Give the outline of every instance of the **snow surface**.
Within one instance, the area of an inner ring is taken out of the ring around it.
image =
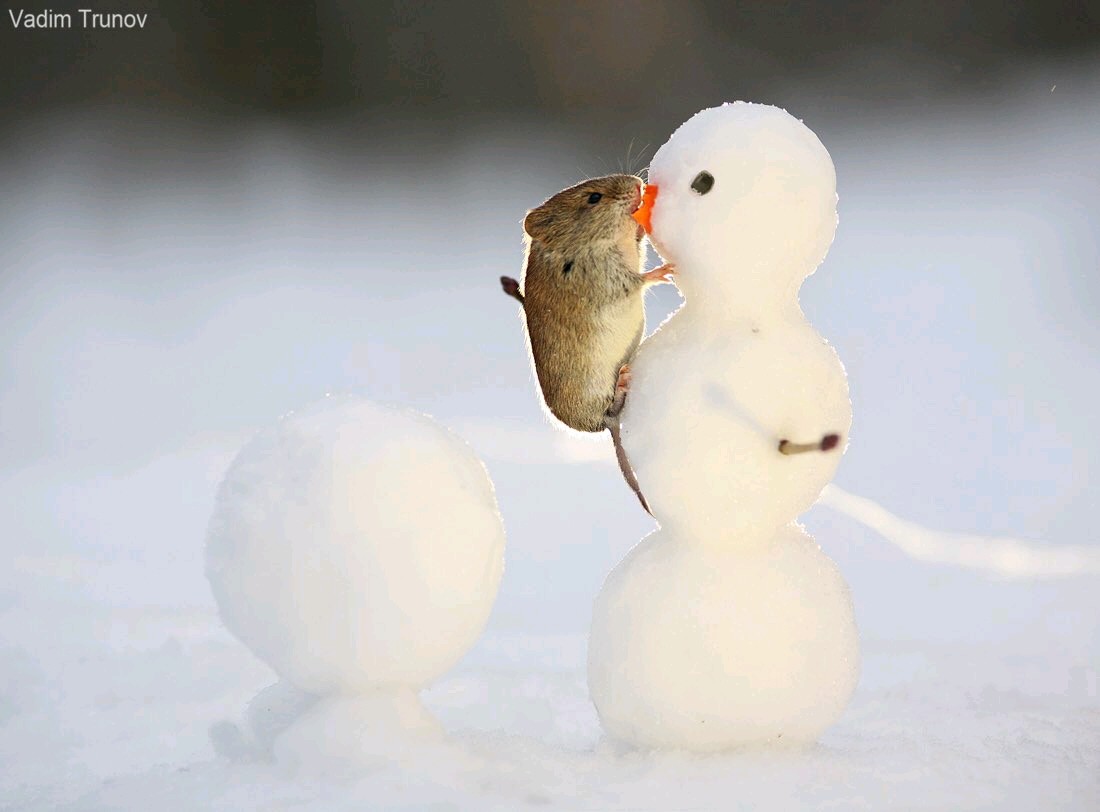
[[[1022,579],[1035,578],[1055,578],[1067,576],[1100,574],[1100,550],[1097,545],[1064,544],[1053,548],[1015,538],[982,536],[934,531],[904,520],[869,499],[849,493],[835,486],[828,486],[823,493],[821,502],[876,531],[915,559],[963,567],[1006,578]]]
[[[832,504],[813,508],[804,522],[850,584],[862,641],[861,681],[846,712],[813,748],[700,756],[620,751],[604,739],[585,685],[586,631],[601,580],[652,526],[617,476],[604,438],[584,439],[550,429],[537,406],[514,306],[500,294],[496,276],[520,269],[519,212],[584,171],[602,174],[600,161],[569,154],[567,137],[501,122],[454,145],[438,166],[403,161],[398,147],[375,163],[324,132],[264,130],[233,138],[193,122],[66,120],[9,137],[2,172],[15,189],[0,218],[0,414],[5,430],[0,485],[0,807],[23,810],[366,809],[1097,809],[1100,799],[1100,578],[1077,565],[1039,579],[954,564],[946,538],[1011,538],[1035,554],[1098,549],[1090,465],[1100,454],[1094,404],[1100,396],[1100,325],[1097,321],[1100,93],[1095,68],[1026,77],[982,108],[932,109],[874,122],[813,121],[838,166],[841,226],[825,266],[803,288],[803,309],[837,348],[849,372],[856,421],[837,487],[900,518],[927,555],[915,560],[889,539],[898,525],[872,528]],[[507,569],[487,632],[463,661],[422,695],[445,738],[347,777],[312,777],[287,764],[221,756],[226,723],[249,730],[245,708],[276,676],[223,628],[203,575],[202,541],[220,477],[255,430],[328,391],[355,391],[429,412],[470,441],[491,471],[509,533]],[[651,295],[653,325],[678,302],[669,285]],[[501,182],[501,156],[526,168],[512,186]],[[406,223],[409,208],[436,224],[429,232]]]

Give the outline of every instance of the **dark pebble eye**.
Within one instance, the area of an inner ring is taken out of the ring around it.
[[[694,178],[691,184],[691,189],[701,195],[707,194],[713,187],[715,181],[713,175],[706,171],[702,171]]]
[[[602,193],[595,192],[590,194],[588,198],[588,202],[591,206],[597,203],[602,199]]]

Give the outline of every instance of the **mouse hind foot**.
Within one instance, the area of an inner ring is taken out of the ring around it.
[[[612,401],[608,408],[606,413],[608,417],[617,417],[620,413],[625,405],[626,398],[632,378],[630,366],[628,363],[622,365],[618,373],[613,396]]]

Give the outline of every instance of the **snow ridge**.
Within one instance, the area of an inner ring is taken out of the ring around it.
[[[900,518],[869,498],[856,495],[830,484],[821,495],[820,502],[875,531],[915,559],[934,563],[955,565],[1010,579],[1034,579],[1057,578],[1100,573],[1100,551],[1081,545],[1050,545],[1007,537],[998,537],[937,531]]]

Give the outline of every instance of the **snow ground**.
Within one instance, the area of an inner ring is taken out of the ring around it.
[[[109,122],[19,135],[7,151],[2,173],[25,192],[0,217],[0,422],[5,428],[0,477],[0,809],[716,809],[720,808],[1097,809],[1100,800],[1100,578],[1087,567],[1008,578],[993,566],[957,567],[942,533],[1022,539],[1034,550],[1097,556],[1089,463],[1099,456],[1092,406],[1100,392],[1098,300],[1100,169],[1094,158],[1098,86],[1062,77],[1000,108],[851,129],[830,121],[817,128],[837,163],[841,199],[839,240],[802,297],[811,321],[837,346],[851,377],[856,425],[835,493],[804,520],[851,584],[865,653],[861,683],[846,715],[814,748],[705,757],[624,752],[604,740],[585,691],[584,646],[591,603],[606,572],[651,526],[615,474],[603,442],[553,432],[538,414],[514,309],[494,286],[519,264],[518,210],[569,180],[584,156],[537,163],[511,143],[474,138],[432,173],[391,162],[344,166],[294,132],[265,132],[200,151],[206,131],[176,131],[170,155],[138,149],[120,159],[116,144],[149,136],[137,122],[118,132]],[[427,410],[468,438],[489,464],[509,533],[505,579],[488,631],[466,659],[422,697],[446,738],[347,776],[308,776],[274,763],[237,763],[215,754],[209,728],[240,715],[274,676],[220,627],[202,573],[201,540],[220,472],[254,429],[328,391],[357,391]],[[862,503],[905,519],[926,559],[916,561],[887,538],[899,524],[872,526]],[[503,159],[523,161],[529,172],[503,188],[487,181]],[[676,305],[671,290],[652,296],[654,320]],[[406,222],[413,209],[436,226],[426,234]]]
[[[176,568],[61,562],[38,561],[39,575],[24,571],[22,588],[44,597],[8,609],[0,619],[5,644],[1,798],[14,809],[473,809],[715,809],[724,808],[1089,809],[1100,796],[1100,716],[1096,664],[1100,603],[1092,579],[1046,583],[994,582],[964,571],[913,563],[869,532],[838,516],[815,516],[818,535],[843,532],[849,554],[837,556],[851,579],[865,633],[863,674],[856,698],[840,722],[809,750],[735,753],[712,757],[624,752],[604,740],[584,683],[584,633],[528,634],[495,630],[484,637],[462,665],[425,693],[423,701],[447,731],[447,739],[351,774],[302,775],[273,762],[234,763],[213,754],[207,728],[223,719],[238,719],[249,699],[272,680],[271,673],[223,630],[209,605],[111,604],[138,577],[161,583],[199,579]],[[894,603],[935,602],[949,618],[933,629],[926,611],[912,611],[923,623],[896,624]],[[59,586],[64,575],[64,596],[47,594],[46,583]],[[997,639],[984,639],[990,622],[1002,627]]]

